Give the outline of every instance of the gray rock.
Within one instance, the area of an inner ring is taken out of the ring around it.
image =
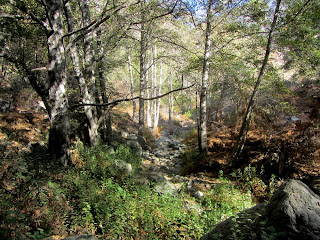
[[[229,239],[260,239],[293,240],[297,239],[302,240],[320,240],[320,197],[311,191],[309,187],[300,181],[294,180],[287,180],[274,194],[269,203],[256,205],[256,206],[240,213],[236,217],[232,217],[219,224],[210,232],[201,238],[202,240]]]
[[[154,144],[155,146],[160,148],[164,148],[168,147],[169,142],[170,144],[170,139],[166,137],[162,137],[160,138],[154,142]]]
[[[159,183],[154,186],[154,191],[158,193],[158,194],[173,195],[177,193],[177,191],[176,187],[172,182],[168,181],[164,181]]]
[[[173,141],[169,143],[168,146],[169,147],[173,149],[174,150],[180,150],[180,143],[176,141]]]
[[[159,150],[154,153],[156,157],[157,156],[159,158],[164,158],[168,156],[169,154],[170,156],[169,152],[163,149],[161,149]]]
[[[121,175],[130,175],[132,172],[133,171],[132,166],[131,164],[126,162],[122,160],[115,160],[113,164],[113,167],[117,169]]]
[[[166,177],[157,172],[150,172],[148,176],[148,180],[149,179],[153,182],[157,183],[166,181],[168,179],[164,178]]]
[[[204,194],[204,193],[198,190],[199,191],[195,191],[193,195],[194,197],[199,199],[203,198]]]
[[[267,214],[271,224],[275,226],[277,230],[287,232],[288,238],[295,239],[320,239],[320,197],[313,192],[309,187],[300,181],[292,180],[288,180],[275,192],[266,208]]]
[[[142,155],[142,148],[140,144],[139,143],[139,142],[132,140],[131,140],[127,142],[127,145],[132,149],[134,153],[141,157]]]
[[[300,119],[295,116],[292,116],[290,119],[291,121],[296,122],[300,120]]]
[[[143,149],[147,149],[148,145],[146,139],[142,136],[138,135],[137,138],[138,142],[142,148]]]

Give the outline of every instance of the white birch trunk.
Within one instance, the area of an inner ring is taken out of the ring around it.
[[[155,107],[154,126],[153,125],[154,131],[155,131],[158,126],[159,122],[160,114],[160,110],[161,98],[160,98],[155,101],[156,102]],[[162,93],[161,89],[162,87],[162,60],[160,60],[159,73],[159,79],[158,90],[157,94],[159,97]]]
[[[148,56],[148,63],[147,68],[148,70],[146,76],[146,82],[147,90],[146,88],[147,98],[151,98],[152,96],[152,71],[150,71],[150,69],[153,70],[153,65],[151,65],[152,63],[152,56],[151,58],[149,53]],[[152,106],[152,101],[148,100],[147,102],[146,113],[147,126],[150,128],[152,123],[152,118],[151,114]]]
[[[169,96],[169,124],[172,124],[173,122],[173,93],[170,93]],[[170,72],[170,76],[168,82],[169,87],[169,91],[172,91],[173,90],[172,79],[172,72]]]
[[[133,74],[131,58],[131,54],[129,45],[127,43],[127,47],[128,65],[129,70],[130,84],[130,90],[131,96],[133,99],[134,95],[134,83]],[[132,112],[133,110],[132,118],[135,123],[137,120],[137,111],[136,100],[133,100],[133,107]]]

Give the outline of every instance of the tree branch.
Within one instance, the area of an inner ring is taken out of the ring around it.
[[[186,87],[182,87],[165,93],[161,95],[150,98],[142,98],[138,96],[131,98],[129,98],[119,99],[108,103],[100,104],[84,103],[76,104],[72,106],[70,106],[70,109],[74,109],[78,107],[87,106],[109,106],[113,107],[122,102],[126,102],[138,99],[142,99],[146,101],[149,101],[157,99],[162,98],[172,93],[179,91],[185,90],[193,87],[196,84],[192,84],[192,85]]]

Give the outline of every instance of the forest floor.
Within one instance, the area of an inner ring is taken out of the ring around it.
[[[319,177],[320,169],[320,131],[318,123],[312,115],[313,108],[305,110],[308,114],[298,116],[299,121],[278,121],[276,126],[263,126],[253,123],[247,139],[246,145],[240,157],[243,164],[239,169],[243,172],[243,167],[249,164],[262,176],[268,181],[273,173],[283,179],[292,178],[303,180],[309,185],[314,178]],[[186,164],[185,159],[180,160],[182,152],[197,148],[197,135],[195,122],[183,116],[176,118],[171,126],[165,119],[160,120],[160,125],[155,132],[149,131],[146,135],[147,142],[153,149],[153,153],[167,150],[159,147],[158,140],[164,138],[168,140],[167,146],[173,143],[182,144],[175,153],[171,153],[158,157],[153,154],[146,156],[145,162],[149,168],[157,169],[164,172],[170,172],[181,175],[187,180],[198,179],[202,178],[203,182],[216,181],[220,170],[230,175],[235,169],[229,170],[229,160],[237,135],[235,127],[218,124],[212,126],[208,136],[209,152],[205,158],[198,159],[196,163],[192,165]],[[3,156],[9,152],[28,151],[32,144],[46,141],[48,134],[49,122],[45,114],[23,111],[0,114],[0,144],[7,146]],[[123,109],[114,109],[114,130],[119,131],[125,131],[129,133],[137,133],[137,124],[131,121],[129,114]],[[177,159],[175,164],[172,159]],[[159,160],[154,161],[155,157]]]
[[[159,127],[154,131],[147,131],[145,135],[148,144],[152,149],[154,153],[145,154],[145,163],[148,167],[164,172],[172,172],[171,175],[178,174],[189,180],[202,178],[208,182],[216,180],[222,171],[227,175],[238,171],[243,173],[245,166],[252,166],[258,175],[266,181],[274,175],[282,179],[292,178],[301,180],[310,185],[312,181],[320,176],[320,101],[319,90],[315,84],[305,84],[290,90],[295,94],[287,97],[296,110],[294,114],[287,116],[283,114],[265,116],[261,113],[256,115],[252,122],[245,146],[241,155],[239,169],[230,169],[229,165],[231,153],[237,138],[239,125],[219,123],[214,123],[209,126],[208,143],[209,151],[206,157],[195,154],[197,147],[197,137],[196,122],[182,115],[175,116],[172,125],[168,124],[168,119],[160,118]],[[49,121],[46,114],[19,108],[19,111],[12,111],[8,113],[0,113],[0,149],[3,157],[12,152],[30,151],[32,144],[47,141],[48,137]],[[124,131],[131,134],[136,134],[138,125],[131,120],[128,108],[118,107],[113,109],[113,127],[116,133]],[[82,134],[81,123],[79,129],[75,128],[75,135]],[[177,149],[169,149],[170,145]],[[161,139],[168,142],[161,143]]]
[[[146,183],[160,196],[171,191],[178,193],[183,198],[183,211],[195,211],[197,216],[208,210],[207,200],[216,197],[219,204],[225,203],[228,215],[219,212],[220,207],[209,213],[218,214],[207,218],[214,219],[214,224],[236,213],[257,203],[267,201],[272,193],[285,179],[292,178],[301,180],[310,185],[314,179],[319,179],[320,167],[320,136],[319,123],[312,113],[316,107],[310,108],[304,116],[296,115],[299,121],[288,120],[284,121],[277,121],[277,126],[266,125],[264,121],[255,120],[248,135],[247,142],[241,156],[242,165],[237,169],[229,169],[229,160],[237,135],[236,127],[231,125],[217,124],[211,126],[208,138],[209,146],[209,153],[205,156],[197,153],[197,136],[196,123],[184,116],[178,116],[174,119],[173,124],[168,124],[166,119],[161,119],[160,126],[154,131],[147,131],[145,135],[146,140],[151,149],[142,151],[143,172],[138,171],[134,177],[138,183]],[[0,185],[2,190],[16,202],[15,190],[17,183],[11,172],[16,172],[24,174],[24,166],[16,163],[20,158],[6,158],[14,153],[21,155],[31,152],[34,144],[47,142],[49,122],[45,114],[26,111],[0,113],[0,148],[1,152]],[[137,124],[132,121],[126,108],[114,108],[113,115],[115,141],[124,141],[122,135],[137,134]],[[31,201],[27,201],[21,212],[27,212],[36,219],[43,219],[41,215],[42,208],[37,205],[38,197]],[[220,199],[219,186],[225,193],[226,199]],[[79,201],[77,194],[71,196],[72,201]],[[50,176],[59,182],[62,176]],[[227,200],[234,202],[233,211],[229,211],[231,203]],[[241,205],[244,197],[247,196],[244,206]],[[49,239],[61,239],[61,235]],[[30,226],[34,223],[29,218]],[[203,229],[198,231],[207,231],[207,227]],[[64,231],[63,236],[69,235]],[[61,195],[59,189],[57,197]],[[164,209],[173,207],[168,205]],[[233,186],[240,190],[235,191]],[[232,200],[238,197],[236,201]],[[63,187],[65,183],[61,183]]]

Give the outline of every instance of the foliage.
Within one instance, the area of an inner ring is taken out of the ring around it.
[[[280,183],[279,179],[274,175],[272,175],[270,179],[263,180],[259,173],[257,171],[256,167],[254,167],[249,164],[249,165],[245,167],[242,171],[238,169],[230,174],[231,177],[236,180],[244,191],[248,191],[252,192],[254,202],[255,201],[262,202],[268,200],[272,195],[275,190],[276,190]]]
[[[250,193],[244,194],[229,181],[221,179],[221,184],[216,185],[199,203],[205,211],[201,214],[195,209],[191,209],[186,206],[186,201],[194,201],[191,196],[182,191],[177,195],[158,194],[154,191],[152,185],[142,185],[137,182],[137,174],[123,175],[111,164],[118,159],[131,163],[134,172],[141,171],[141,160],[128,147],[120,146],[115,150],[102,146],[91,148],[86,147],[79,141],[73,151],[74,168],[67,170],[60,168],[52,167],[46,159],[46,147],[37,145],[29,155],[11,155],[9,160],[1,163],[1,182],[5,178],[8,184],[5,188],[1,188],[0,197],[0,234],[3,239],[43,239],[49,236],[65,236],[86,232],[97,235],[104,239],[198,239],[210,227],[227,217],[249,206]]]
[[[239,212],[245,209],[252,207],[253,205],[251,198],[252,198],[250,191],[244,192],[236,186],[229,180],[220,176],[220,182],[214,185],[213,189],[208,192],[202,202],[203,205],[206,209],[204,213],[204,217],[208,222],[207,229],[214,227],[218,223]]]

